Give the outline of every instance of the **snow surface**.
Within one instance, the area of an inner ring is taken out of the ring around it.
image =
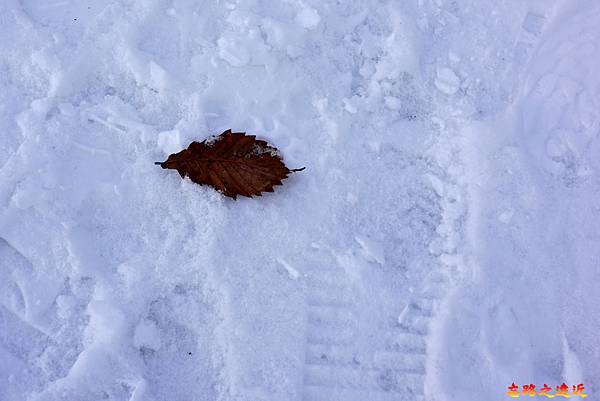
[[[0,5],[0,401],[111,400],[146,401],[271,401],[504,400],[508,384],[584,384],[589,395],[600,390],[599,236],[600,210],[600,78],[597,72],[600,37],[600,3],[594,0],[461,0],[369,1],[263,0],[200,2],[189,0],[1,0]],[[230,129],[254,133],[279,147],[289,167],[308,167],[262,198],[231,200],[153,165],[193,141]]]

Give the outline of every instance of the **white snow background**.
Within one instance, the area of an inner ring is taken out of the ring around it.
[[[592,401],[600,390],[600,139],[600,3],[595,0],[327,0],[0,0],[0,401],[215,401],[482,401],[505,400],[508,384],[584,384]],[[289,168],[308,167],[262,198],[232,200],[153,165],[192,142],[229,129],[255,134],[279,148]]]

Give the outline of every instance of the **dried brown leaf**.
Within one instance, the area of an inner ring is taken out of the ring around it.
[[[304,168],[291,170],[286,167],[276,149],[263,140],[257,140],[255,136],[242,133],[235,133],[228,130],[218,136],[202,142],[193,142],[185,149],[177,153],[171,154],[166,161],[154,163],[165,169],[176,169],[182,177],[189,177],[192,181],[201,185],[209,185],[226,195],[235,199],[239,195],[250,197],[255,196],[261,196],[261,192],[273,192],[273,186],[282,184],[282,180],[288,177],[289,173],[303,170]]]

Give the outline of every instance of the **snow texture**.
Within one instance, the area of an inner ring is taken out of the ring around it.
[[[599,236],[600,212],[600,80],[599,76],[600,4],[593,0],[564,0],[272,1],[262,0],[203,2],[188,0],[2,0],[0,8],[0,401],[392,401],[505,400],[508,384],[584,384],[591,397],[600,390]],[[289,168],[308,167],[262,198],[232,200],[153,165],[195,140],[202,141],[229,128],[258,135],[279,148]]]

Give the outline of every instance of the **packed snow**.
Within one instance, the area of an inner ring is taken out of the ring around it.
[[[0,5],[0,401],[461,401],[506,400],[510,384],[583,385],[591,400],[600,389],[600,246],[600,75],[600,3],[594,0],[425,0],[403,1],[229,0],[210,2],[183,0],[1,0]],[[230,129],[252,133],[279,148],[288,168],[307,167],[261,198],[232,200],[153,164],[197,141]]]

